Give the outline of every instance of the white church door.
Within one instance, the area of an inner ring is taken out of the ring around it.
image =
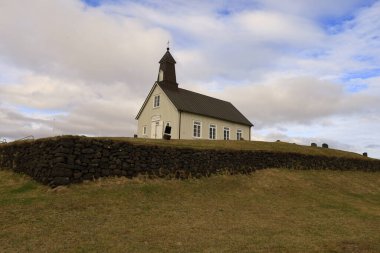
[[[153,121],[151,125],[151,138],[154,139],[162,139],[163,133],[163,121]]]

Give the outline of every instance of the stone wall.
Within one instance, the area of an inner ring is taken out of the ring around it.
[[[143,174],[161,177],[172,177],[181,178],[206,176],[224,171],[232,174],[239,173],[249,173],[258,169],[273,168],[306,169],[356,170],[369,171],[380,171],[380,160],[370,159],[355,159],[320,156],[314,156],[291,153],[284,153],[261,151],[215,150],[203,150],[175,147],[144,145],[137,145],[130,142],[96,138],[88,138],[76,136],[64,136],[25,142],[17,142],[0,145],[0,168],[9,169],[27,174],[42,183],[54,186],[80,182],[106,176],[122,176],[133,177],[139,174]]]

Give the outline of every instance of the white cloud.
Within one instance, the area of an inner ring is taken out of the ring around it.
[[[26,107],[43,110],[60,110],[67,109],[71,105],[79,103],[82,101],[83,97],[89,95],[84,92],[84,84],[81,82],[67,82],[60,80],[54,79],[48,76],[25,75],[20,83],[11,84],[0,86],[0,98],[4,101]]]
[[[236,25],[246,37],[251,37],[256,40],[274,44],[291,44],[292,46],[296,45],[302,48],[302,47],[311,46],[319,43],[320,40],[324,39],[323,31],[308,19],[286,14],[266,11],[250,11],[252,12],[247,12],[237,15],[236,20]]]
[[[375,68],[380,64],[380,30],[380,22],[378,18],[380,11],[380,1],[367,8],[361,9],[353,19],[341,23],[337,33],[326,36],[324,41],[318,41],[321,45],[315,56],[306,54],[296,59],[294,67],[301,69],[306,73],[321,77],[326,77],[332,80],[339,81],[343,79],[349,79],[352,73],[356,74],[355,78],[368,78],[365,73]],[[311,54],[314,51],[310,50]]]
[[[128,80],[136,87],[140,86],[144,82],[152,81],[143,70],[147,67],[151,69],[156,67],[151,57],[158,58],[162,50],[162,45],[170,38],[170,34],[158,27],[148,28],[131,18],[124,17],[120,18],[109,15],[100,9],[86,8],[80,1],[72,0],[60,0],[56,1],[44,0],[28,1],[2,1],[0,8],[0,56],[6,61],[19,67],[29,69],[40,73],[58,76],[64,78],[84,79],[93,82],[118,82]]]
[[[37,0],[33,1],[5,0],[0,2],[0,131],[0,137],[17,138],[32,134],[38,137],[59,134],[115,135],[130,136],[135,132],[136,123],[134,118],[157,75],[158,61],[165,51],[166,41],[170,40],[173,55],[177,61],[177,78],[182,88],[192,89],[231,101],[256,124],[253,136],[268,139],[277,137],[306,143],[310,140],[325,141],[334,146],[361,151],[367,146],[371,154],[380,137],[373,133],[378,127],[380,81],[378,73],[367,73],[380,65],[380,25],[379,20],[380,2],[351,0],[325,1],[231,1],[222,3],[217,1],[124,1],[108,2],[96,8],[89,7],[79,0]],[[333,24],[323,21],[324,16],[334,19]]]
[[[23,83],[15,85],[0,86],[0,98],[2,102],[0,109],[3,111],[1,119],[0,131],[2,136],[14,136],[13,131],[8,132],[10,128],[17,129],[14,125],[25,128],[22,132],[39,137],[57,134],[73,134],[77,133],[93,135],[130,135],[135,132],[135,125],[134,116],[137,112],[143,97],[138,96],[124,83],[116,83],[104,85],[94,85],[81,82],[70,82],[45,76],[28,76]],[[17,112],[18,108],[11,105],[16,105],[19,107],[26,108],[28,112]],[[54,122],[55,132],[50,131]],[[44,113],[47,109],[52,111],[48,114]]]
[[[255,123],[257,128],[263,128],[279,124],[292,123],[306,124],[309,125],[319,120],[335,115],[345,115],[349,117],[355,114],[366,113],[378,113],[380,109],[377,105],[380,98],[380,94],[371,94],[371,92],[365,91],[357,93],[349,93],[345,91],[344,86],[327,81],[319,80],[312,77],[295,77],[293,78],[281,78],[271,79],[262,83],[236,87],[229,87],[220,92],[210,93],[232,102]]]

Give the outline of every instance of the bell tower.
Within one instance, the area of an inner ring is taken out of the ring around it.
[[[169,50],[170,50],[168,46],[166,52],[159,62],[160,64],[158,76],[157,81],[160,82],[164,82],[168,84],[170,84],[176,87],[178,87],[178,85],[176,81],[176,77],[175,66],[176,62],[171,54]]]

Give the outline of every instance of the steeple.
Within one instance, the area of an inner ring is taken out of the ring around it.
[[[178,87],[176,80],[175,66],[176,62],[173,57],[170,53],[169,51],[169,47],[167,47],[167,51],[166,52],[159,62],[160,64],[157,82],[164,82],[172,84],[176,87]]]

